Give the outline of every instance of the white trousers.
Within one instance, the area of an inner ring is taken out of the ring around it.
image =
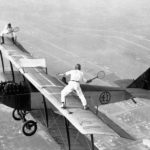
[[[65,104],[65,97],[70,93],[75,90],[81,101],[83,106],[86,106],[87,104],[87,102],[80,87],[80,84],[77,82],[71,81],[70,80],[68,84],[61,92],[61,102],[64,102]]]
[[[2,31],[0,34],[1,37],[7,35],[9,35],[15,39],[17,38],[16,34],[13,32],[7,33],[9,32]]]

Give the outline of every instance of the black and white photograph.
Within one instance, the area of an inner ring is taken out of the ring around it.
[[[150,0],[0,0],[0,150],[150,150]]]

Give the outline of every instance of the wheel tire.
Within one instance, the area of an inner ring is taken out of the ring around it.
[[[18,112],[20,110],[14,109],[12,113],[12,118],[13,116],[14,120],[17,120],[18,121],[22,119]]]
[[[37,129],[37,123],[35,121],[31,120],[30,120],[26,122],[25,122],[22,128],[22,131],[24,135],[28,136],[32,136],[34,133],[35,135],[35,133]]]

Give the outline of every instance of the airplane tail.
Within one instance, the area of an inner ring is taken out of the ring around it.
[[[149,68],[143,73],[129,85],[128,84],[127,88],[139,88],[143,89],[150,90],[150,68]]]

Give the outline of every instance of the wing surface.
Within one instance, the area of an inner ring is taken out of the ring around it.
[[[61,106],[60,97],[61,90],[62,90],[64,86],[63,83],[56,78],[45,73],[41,68],[37,67],[25,67],[27,68],[22,67],[22,61],[19,60],[26,59],[30,59],[30,61],[34,60],[35,58],[33,57],[26,51],[21,50],[19,47],[13,44],[9,41],[9,44],[5,44],[0,46],[0,49],[2,53],[13,65],[16,68],[21,72],[23,76],[31,82],[47,99],[47,100],[55,106],[72,124],[73,125],[83,134],[101,134],[117,136],[117,134],[99,119],[92,111],[88,110],[83,110],[79,98],[74,94],[70,94],[67,98],[67,109],[63,109],[59,106]],[[73,112],[70,114],[67,112],[69,111]]]

